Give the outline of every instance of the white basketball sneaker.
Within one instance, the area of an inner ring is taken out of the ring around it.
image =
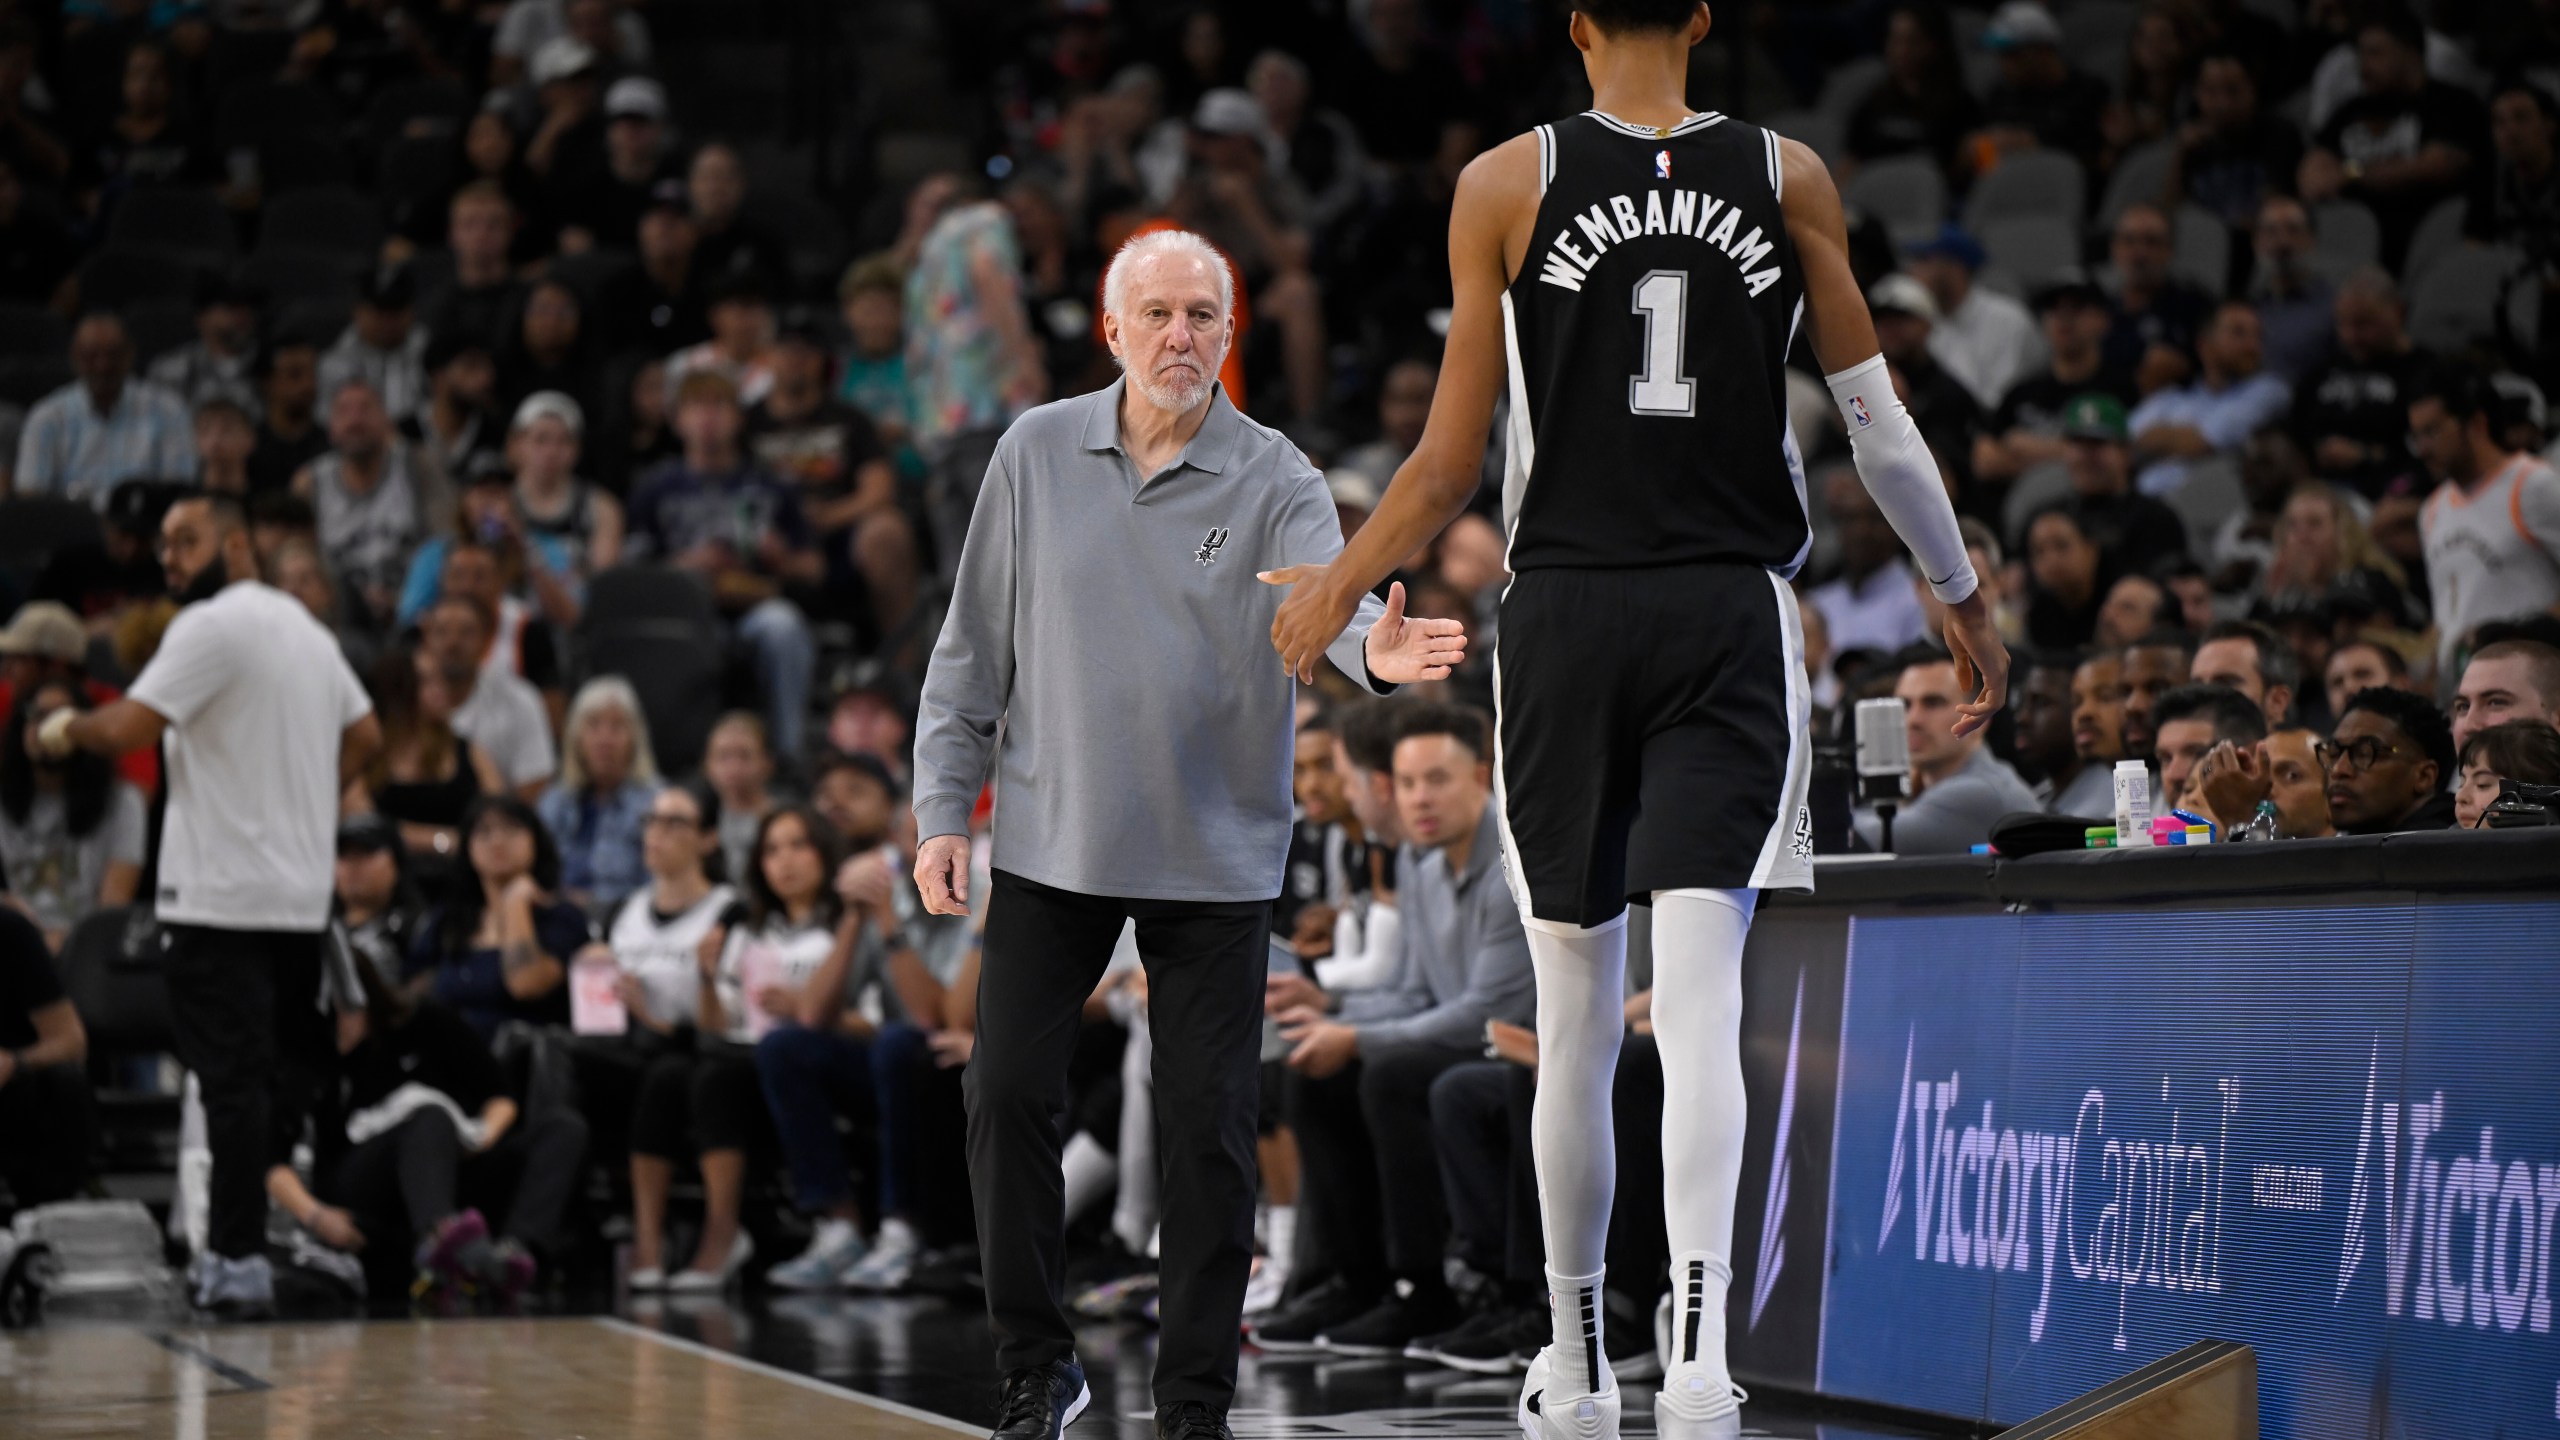
[[[1740,1433],[1739,1404],[1748,1398],[1747,1393],[1729,1381],[1719,1383],[1709,1377],[1702,1365],[1691,1363],[1673,1367],[1666,1375],[1656,1399],[1656,1427],[1661,1440],[1736,1440]]]
[[[1529,1365],[1517,1414],[1524,1440],[1619,1440],[1622,1409],[1620,1389],[1605,1363],[1600,1367],[1603,1389],[1596,1393],[1567,1394],[1557,1391],[1551,1346],[1540,1349]]]

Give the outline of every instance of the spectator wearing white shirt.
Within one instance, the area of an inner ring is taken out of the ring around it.
[[[2013,385],[2045,364],[2048,354],[2035,317],[2017,299],[1976,286],[1975,279],[1987,259],[1978,241],[1960,227],[1950,222],[1936,235],[1906,250],[1906,271],[1927,286],[1941,313],[1929,334],[1928,351],[1987,411],[1997,408]]]
[[[1843,471],[1826,482],[1824,499],[1839,541],[1842,570],[1838,577],[1811,590],[1806,598],[1826,622],[1834,654],[1864,648],[1892,653],[1924,637],[1925,618],[1900,542],[1854,473]]]
[[[272,1277],[263,1247],[276,1094],[297,1066],[326,1066],[333,1045],[328,1020],[309,1003],[320,986],[321,938],[330,916],[339,795],[380,743],[369,700],[328,632],[293,597],[261,583],[245,516],[230,497],[202,496],[179,501],[164,519],[163,555],[172,589],[185,604],[128,697],[93,712],[59,711],[38,732],[38,750],[57,757],[78,749],[113,754],[166,741],[169,787],[155,900],[176,1051],[201,1082],[213,1158],[207,1250],[198,1267],[197,1304],[223,1312],[260,1315],[272,1310]]]
[[[461,697],[450,720],[455,732],[492,757],[508,786],[528,802],[539,797],[557,772],[557,753],[541,694],[520,676],[484,665],[494,634],[495,619],[484,603],[460,594],[446,594],[422,615],[420,630],[423,649],[455,695]]]
[[[2279,377],[2263,370],[2262,327],[2256,310],[2246,301],[2226,301],[2217,308],[2196,345],[2202,374],[2193,384],[2157,391],[2136,408],[2128,420],[2139,470],[2136,483],[2143,494],[2157,497],[2173,494],[2184,485],[2192,462],[2222,455],[2236,456],[2253,433],[2282,419],[2291,403],[2291,388]]]
[[[7,484],[17,495],[58,494],[103,507],[115,484],[129,478],[192,480],[195,470],[192,418],[184,402],[169,390],[133,377],[134,348],[122,320],[111,312],[86,315],[74,331],[69,354],[77,379],[45,396],[28,414],[20,434],[15,467]]]

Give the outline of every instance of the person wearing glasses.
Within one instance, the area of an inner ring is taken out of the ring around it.
[[[2453,771],[2454,753],[2450,724],[2443,711],[2426,698],[2407,691],[2378,687],[2361,690],[2350,698],[2331,739],[2314,751],[2326,777],[2331,819],[2340,834],[2369,835],[2449,828],[2456,819],[2455,800],[2445,785]]]

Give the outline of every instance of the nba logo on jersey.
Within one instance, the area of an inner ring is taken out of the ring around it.
[[[1671,167],[1670,154],[1668,149],[1657,151],[1654,161],[1657,179],[1670,179]]]
[[[1852,396],[1850,402],[1851,409],[1857,425],[1863,429],[1872,424],[1872,418],[1861,396]]]

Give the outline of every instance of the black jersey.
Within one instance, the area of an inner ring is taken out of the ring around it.
[[[1787,427],[1783,365],[1802,311],[1803,277],[1781,211],[1783,180],[1775,135],[1711,111],[1664,130],[1631,125],[1595,111],[1538,128],[1543,189],[1530,249],[1504,300],[1512,406],[1504,505],[1512,569],[1641,567],[1714,561],[1748,563],[1792,573],[1811,543],[1801,475]]]

